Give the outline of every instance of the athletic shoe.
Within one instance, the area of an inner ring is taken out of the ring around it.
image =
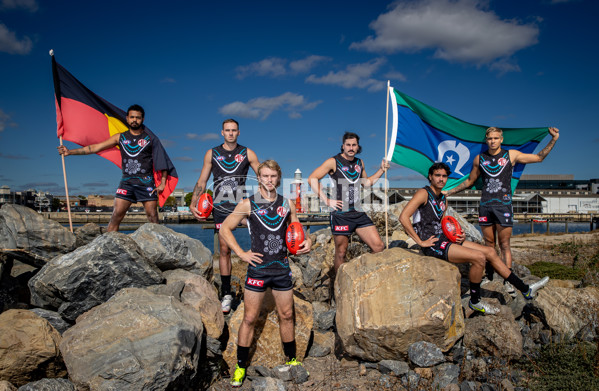
[[[221,308],[223,313],[227,313],[230,312],[233,299],[232,295],[228,294],[224,296],[221,303]]]
[[[246,368],[241,368],[236,363],[236,366],[234,374],[232,379],[231,382],[232,387],[240,387],[242,384],[245,377],[246,372]]]
[[[475,311],[485,314],[493,315],[499,312],[499,309],[481,300],[478,303],[474,304],[470,301],[469,302],[469,308]]]
[[[516,296],[516,290],[514,286],[510,283],[508,281],[504,281],[504,287],[510,296],[515,298]]]
[[[529,290],[525,293],[523,293],[524,298],[528,300],[532,300],[536,296],[536,292],[541,289],[549,282],[550,278],[546,275],[544,278],[534,283],[529,285]]]

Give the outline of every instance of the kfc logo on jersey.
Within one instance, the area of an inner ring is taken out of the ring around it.
[[[127,195],[127,190],[118,188],[116,192],[116,194]]]
[[[216,231],[217,230],[219,230],[221,228],[222,224],[223,223],[217,223],[219,224],[215,224]]]
[[[479,222],[487,222],[487,218],[486,216],[483,216],[479,217]]]
[[[218,161],[222,161],[226,158],[223,156],[217,156],[216,159]]]
[[[341,231],[345,231],[345,232],[349,231],[349,226],[347,225],[343,225],[345,226],[336,226],[335,225],[334,230],[338,232]]]
[[[287,213],[287,208],[281,206],[277,208],[277,214],[282,217],[284,217]]]
[[[257,287],[263,287],[264,285],[264,280],[259,280],[251,278],[248,277],[246,283],[249,285]]]
[[[445,249],[447,245],[449,242],[445,241],[441,243],[440,247],[441,249]]]
[[[255,211],[256,214],[262,216],[267,214],[267,210],[263,209],[259,209]]]
[[[147,144],[148,146],[148,141],[146,139],[143,139],[139,140],[137,144],[138,144],[138,146],[142,147],[142,148],[146,146]]]
[[[507,159],[506,159],[502,157],[498,160],[498,164],[502,166],[506,166],[507,164]]]
[[[237,163],[241,163],[245,158],[243,155],[239,154],[237,154],[234,159]]]

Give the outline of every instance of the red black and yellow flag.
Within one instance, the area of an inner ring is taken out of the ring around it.
[[[128,130],[126,123],[126,112],[110,103],[94,93],[86,87],[56,61],[52,55],[52,66],[54,82],[57,126],[57,136],[82,146],[86,146],[104,141],[113,135]],[[159,195],[159,203],[162,207],[169,195],[173,192],[178,181],[178,176],[175,168],[159,140],[146,126],[145,130],[152,139],[153,150],[154,178],[157,187],[161,183],[162,171],[167,170],[167,178],[165,190]],[[120,151],[115,147],[100,152],[97,154],[121,167],[121,158]]]

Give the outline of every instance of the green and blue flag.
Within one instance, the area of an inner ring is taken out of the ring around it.
[[[452,172],[444,189],[448,190],[455,187],[468,178],[473,166],[473,161],[476,156],[487,149],[485,141],[485,131],[490,126],[472,124],[461,120],[417,100],[390,87],[390,93],[392,102],[393,120],[391,143],[388,153],[387,159],[395,163],[412,169],[427,177],[429,167],[435,162],[444,162],[451,168]],[[503,137],[502,148],[507,149],[516,149],[524,153],[533,153],[538,145],[548,133],[548,127],[536,128],[503,128]],[[512,190],[515,189],[524,169],[525,164],[515,164],[513,172],[512,185]]]

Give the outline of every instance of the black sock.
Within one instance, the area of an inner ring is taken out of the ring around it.
[[[245,347],[237,345],[237,365],[241,368],[247,368],[248,364],[249,355],[250,347]]]
[[[485,265],[485,274],[490,281],[494,280],[493,279],[494,273],[495,271],[491,263],[489,262],[488,261]]]
[[[529,288],[530,287],[526,284],[518,277],[517,277],[512,271],[506,280],[510,283],[517,289],[524,293],[528,292]]]
[[[283,348],[285,356],[288,358],[288,361],[292,359],[296,358],[296,343],[294,339],[293,341],[287,342],[283,342]]]
[[[471,296],[470,301],[474,304],[478,303],[480,300],[480,291],[481,283],[476,283],[470,282],[470,294]]]
[[[221,293],[223,297],[230,294],[231,288],[231,283],[230,285],[231,280],[231,276],[229,275],[221,275]]]

